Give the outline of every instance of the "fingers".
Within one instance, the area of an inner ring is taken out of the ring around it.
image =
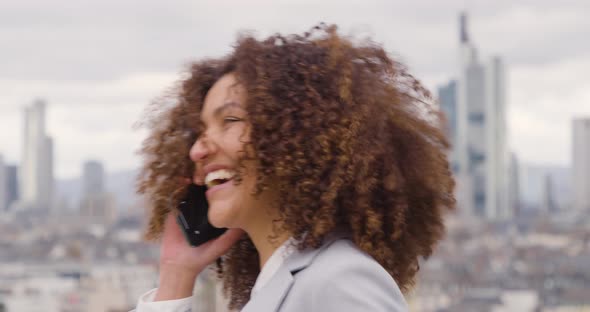
[[[218,246],[223,249],[227,249],[233,245],[236,242],[243,236],[245,232],[243,230],[239,229],[228,229],[226,232],[216,239],[214,240],[214,244]]]
[[[176,231],[180,232],[180,228],[176,225],[176,221],[177,213],[176,211],[172,211],[167,214],[166,219],[164,223],[164,231],[165,233],[171,231],[171,230],[176,232]]]
[[[165,226],[167,226],[175,222],[175,217],[176,219],[177,212],[173,210],[174,211],[171,211],[167,214],[165,222]]]
[[[233,228],[235,229],[229,229],[223,234],[218,238],[221,244],[225,243],[229,243],[233,244],[234,243],[242,237],[245,233],[245,231],[241,229]]]
[[[164,229],[162,239],[163,244],[174,244],[182,242],[188,245],[184,236],[181,228],[178,224],[176,219],[178,213],[175,211],[171,211],[167,216],[164,225]]]
[[[214,259],[224,254],[228,251],[230,247],[234,245],[245,233],[242,229],[229,229],[219,237],[211,241],[204,244],[203,247],[207,249],[213,255]]]

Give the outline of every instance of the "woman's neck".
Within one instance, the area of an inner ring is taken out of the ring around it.
[[[259,254],[260,268],[262,268],[277,248],[278,249],[291,236],[290,233],[281,230],[281,223],[273,220],[278,220],[278,216],[274,216],[268,215],[268,218],[265,218],[256,224],[249,227],[246,231],[248,234]]]

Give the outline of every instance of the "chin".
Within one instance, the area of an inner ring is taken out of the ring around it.
[[[210,205],[209,209],[208,214],[209,223],[215,227],[220,228],[235,228],[240,226],[236,226],[236,213],[229,203],[219,203]]]

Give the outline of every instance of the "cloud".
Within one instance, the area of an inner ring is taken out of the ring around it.
[[[3,90],[7,90],[2,96],[5,103],[13,103],[9,105],[5,105],[0,108],[4,112],[17,110],[25,104],[22,99],[29,99],[34,95],[48,98],[55,105],[64,105],[69,107],[95,105],[125,105],[140,102],[145,103],[160,93],[165,87],[173,84],[180,77],[178,73],[136,72],[120,78],[105,81],[67,80],[40,80],[30,79],[26,80],[16,79],[0,79],[0,85]]]
[[[42,81],[0,80],[0,88],[11,91],[4,98],[14,102],[20,99],[21,105],[5,105],[0,108],[0,123],[3,131],[0,131],[0,145],[7,159],[11,162],[17,162],[21,157],[23,106],[29,104],[21,99],[30,99],[32,94],[48,99],[47,116],[47,134],[54,138],[56,169],[56,175],[60,177],[70,177],[77,176],[84,161],[90,159],[106,161],[108,169],[122,169],[138,167],[138,159],[134,154],[146,133],[132,130],[133,124],[139,120],[147,104],[154,98],[163,93],[167,87],[173,86],[179,75],[167,73],[138,73],[120,79],[109,81]]]
[[[590,72],[590,58],[588,59],[573,59],[554,64],[521,66],[511,70],[509,96],[510,108],[508,112],[509,116],[509,129],[512,148],[524,159],[530,162],[539,163],[569,164],[571,160],[571,130],[573,118],[581,116],[590,116],[590,78],[585,78],[585,73]]]
[[[360,38],[370,36],[410,66],[411,71],[432,90],[456,74],[458,57],[458,12],[466,8],[469,13],[471,37],[480,48],[483,60],[494,54],[500,54],[505,58],[509,71],[509,120],[511,145],[524,160],[564,164],[569,162],[569,120],[574,115],[588,113],[589,67],[590,43],[587,39],[590,20],[585,17],[587,1],[561,1],[539,0],[511,1],[457,0],[441,1],[337,0],[175,1],[117,1],[113,0],[45,1],[22,0],[3,2],[0,6],[0,91],[0,150],[10,162],[18,161],[21,147],[22,107],[36,97],[48,99],[48,130],[56,139],[56,173],[61,177],[76,175],[84,158],[102,159],[110,169],[138,165],[132,150],[139,146],[142,135],[131,132],[130,128],[150,100],[159,95],[179,77],[187,62],[207,56],[221,56],[229,51],[238,31],[250,28],[262,36],[277,32],[285,33],[302,32],[321,21],[340,24],[343,33]],[[551,151],[541,142],[551,142]]]
[[[590,21],[587,17],[587,10],[570,6],[558,6],[550,7],[541,5],[534,6],[515,5],[495,15],[472,20],[473,29],[478,35],[476,42],[483,50],[489,53],[507,55],[510,62],[522,65],[540,65],[559,62],[567,58],[590,57],[590,41],[586,40],[590,33]]]

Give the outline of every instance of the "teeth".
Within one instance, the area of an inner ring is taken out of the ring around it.
[[[219,170],[213,171],[207,174],[205,178],[205,183],[207,187],[211,187],[220,184],[219,181],[215,181],[218,180],[228,180],[232,179],[235,174],[235,172],[231,170],[225,169],[221,169]]]

